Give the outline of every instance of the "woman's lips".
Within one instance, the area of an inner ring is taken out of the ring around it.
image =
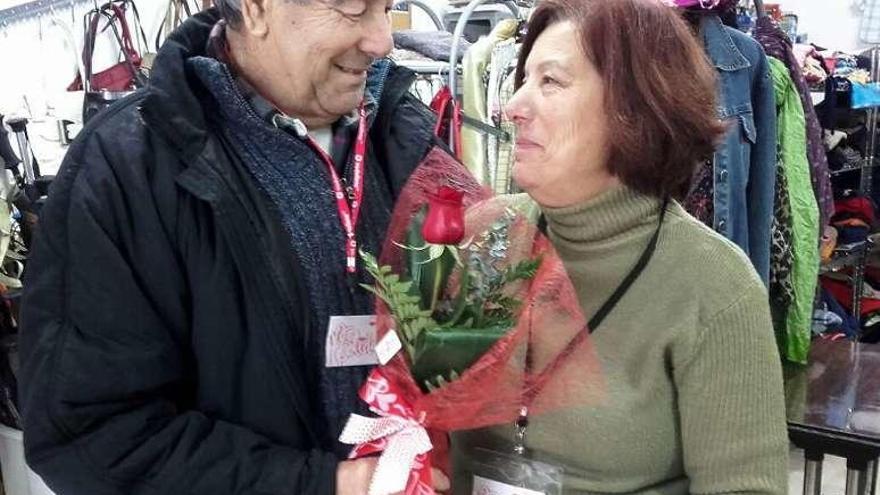
[[[539,144],[535,142],[525,138],[518,138],[516,141],[516,151],[532,151],[537,150],[543,148]]]

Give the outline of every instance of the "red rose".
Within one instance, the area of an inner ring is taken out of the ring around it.
[[[430,195],[427,215],[422,228],[422,235],[426,243],[444,245],[458,245],[464,237],[464,208],[462,203],[464,192],[447,186],[441,186],[435,195]]]

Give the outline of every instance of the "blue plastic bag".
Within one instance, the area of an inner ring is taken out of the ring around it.
[[[857,109],[880,107],[880,83],[874,83],[864,84],[852,83],[852,108]]]

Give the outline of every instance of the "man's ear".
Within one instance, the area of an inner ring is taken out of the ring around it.
[[[276,0],[241,0],[241,11],[243,20],[242,25],[244,31],[249,35],[262,38],[268,35],[269,29],[269,18]]]

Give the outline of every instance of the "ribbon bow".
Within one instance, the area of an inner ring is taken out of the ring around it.
[[[379,417],[373,419],[352,413],[339,439],[342,443],[356,445],[349,458],[357,458],[381,452],[377,466],[370,485],[369,495],[387,495],[403,492],[407,495],[433,495],[431,468],[427,453],[434,449],[424,425],[425,413],[417,414],[379,368],[375,368],[360,391],[360,396]]]

